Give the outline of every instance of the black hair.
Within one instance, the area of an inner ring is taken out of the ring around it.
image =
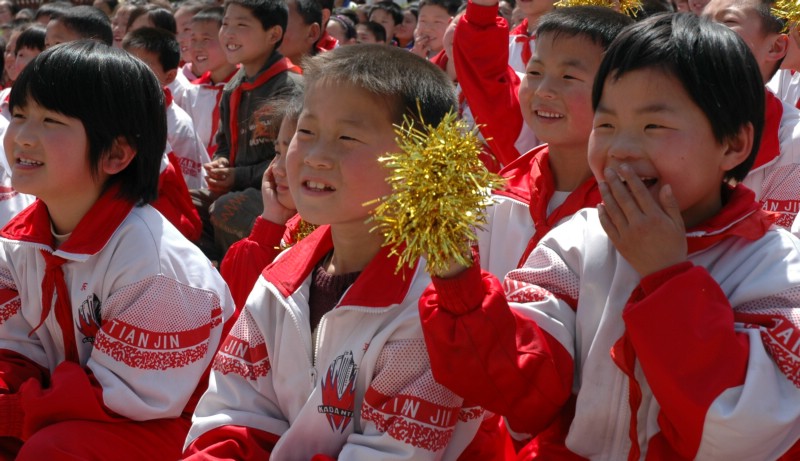
[[[348,17],[340,14],[337,14],[330,17],[329,21],[335,21],[343,27],[346,40],[347,39],[352,39],[356,38],[356,34],[355,25],[352,20]]]
[[[386,12],[390,14],[393,20],[395,25],[400,25],[403,21],[403,12],[401,8],[395,3],[391,0],[382,0],[372,5],[368,15],[371,17],[372,13],[377,10],[381,10]]]
[[[139,204],[149,203],[156,198],[161,160],[166,144],[166,115],[163,92],[154,74],[144,63],[122,50],[91,40],[80,40],[51,47],[40,54],[21,72],[10,94],[9,107],[13,114],[14,107],[22,107],[32,101],[45,108],[82,121],[86,133],[92,174],[97,176],[102,158],[121,141],[126,142],[136,153],[130,164],[122,171],[110,177],[106,185],[119,184],[121,197]]]
[[[437,126],[445,115],[457,106],[457,99],[453,84],[447,75],[439,68],[425,59],[403,49],[391,46],[372,44],[358,44],[340,47],[303,60],[305,87],[307,92],[314,84],[335,85],[349,85],[363,90],[385,101],[389,106],[393,123],[402,124],[404,115],[409,117],[419,125],[420,119],[427,125]]]
[[[100,10],[94,7],[86,5],[80,5],[68,9],[62,12],[60,16],[54,19],[63,25],[83,38],[98,40],[110,46],[113,42],[113,36],[110,19],[107,15]]]
[[[175,35],[165,30],[157,28],[145,27],[127,33],[122,42],[122,48],[126,50],[137,49],[141,49],[156,54],[164,72],[169,72],[170,70],[177,69],[180,63],[180,46]]]
[[[582,36],[605,49],[625,27],[633,23],[633,19],[608,7],[594,6],[577,6],[575,7],[557,8],[541,17],[536,32],[537,37],[547,34],[553,34],[553,39],[561,35],[572,37]]]
[[[5,4],[9,9],[10,13],[13,17],[19,10],[19,8],[16,2],[17,1],[9,0],[0,0],[0,5],[1,5]]]
[[[288,8],[285,0],[226,0],[224,4],[225,11],[229,5],[235,4],[247,9],[261,22],[263,30],[268,30],[275,26],[279,26],[284,34],[285,33],[288,21]],[[281,39],[276,42],[273,49],[277,49],[282,43],[282,34]]]
[[[656,69],[680,81],[687,93],[708,119],[715,139],[720,143],[738,134],[745,125],[753,124],[754,132],[752,151],[745,161],[726,173],[725,179],[743,180],[751,167],[758,151],[764,121],[765,105],[764,86],[758,64],[748,47],[737,34],[724,26],[687,12],[657,15],[638,23],[622,32],[607,50],[594,81],[592,103],[595,111],[601,99],[605,82],[609,80],[616,81],[627,73],[642,69]]]
[[[358,15],[354,9],[348,8],[335,8],[332,13],[332,17],[335,16],[343,16],[350,19],[354,26],[359,23]]]
[[[369,32],[375,37],[376,41],[383,43],[387,43],[387,40],[385,28],[380,24],[376,22],[370,21],[365,22],[358,25],[361,26],[366,27]]]
[[[63,0],[60,0],[42,4],[36,11],[33,19],[38,22],[41,17],[49,17],[50,20],[59,18],[65,11],[73,7],[73,6],[70,2]]]
[[[207,8],[220,6],[216,2],[208,0],[186,0],[176,5],[174,9],[176,13],[178,10],[185,9],[189,11],[193,16],[200,11]]]
[[[190,22],[192,23],[199,22],[213,22],[220,26],[222,22],[224,15],[224,9],[219,6],[213,6],[211,7],[207,7],[200,10],[193,16]]]
[[[39,25],[31,25],[21,32],[17,39],[17,40],[14,52],[15,54],[20,50],[24,48],[41,50],[42,52],[45,48],[46,27]]]
[[[152,4],[137,7],[131,11],[128,20],[126,30],[130,28],[133,23],[140,17],[145,16],[151,21],[154,27],[168,31],[174,34],[177,34],[177,26],[172,11]]]
[[[451,17],[456,15],[463,2],[460,0],[421,0],[419,3],[419,11],[425,6],[438,6],[446,10]]]
[[[323,15],[322,12],[322,6],[319,0],[290,0],[295,6],[298,13],[302,18],[305,25],[308,25],[316,23],[321,25]]]

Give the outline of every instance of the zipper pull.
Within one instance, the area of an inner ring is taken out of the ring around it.
[[[316,387],[316,383],[317,371],[314,367],[312,367],[309,372],[310,374],[312,387]]]

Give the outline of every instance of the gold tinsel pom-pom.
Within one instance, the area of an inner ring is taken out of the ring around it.
[[[636,17],[642,6],[641,0],[560,0],[553,4],[556,7],[592,6],[599,6],[612,8],[625,14],[631,17]]]
[[[491,203],[491,190],[502,185],[502,178],[487,171],[479,158],[482,148],[476,129],[471,130],[451,111],[437,127],[427,125],[425,130],[419,129],[410,118],[404,118],[404,124],[395,127],[400,152],[387,154],[379,159],[390,171],[387,179],[394,193],[380,199],[371,219],[376,223],[374,228],[382,232],[385,238],[384,246],[392,246],[392,254],[399,255],[397,271],[406,263],[410,268],[421,255],[428,259],[428,272],[436,274],[446,271],[452,258],[465,266],[472,263],[465,255],[468,243],[476,239],[475,229],[485,223],[484,208]]]
[[[786,30],[790,27],[795,27],[800,20],[800,1],[796,0],[778,0],[772,5],[771,14],[777,18],[785,20],[787,25]]]

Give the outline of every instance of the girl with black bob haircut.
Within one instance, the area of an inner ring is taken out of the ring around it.
[[[135,151],[136,155],[126,169],[110,177],[106,185],[119,184],[121,197],[141,205],[156,199],[161,158],[166,145],[166,122],[164,94],[156,77],[144,63],[125,52],[91,40],[83,40],[59,48],[58,52],[49,49],[41,54],[21,72],[10,95],[9,104],[12,114],[15,106],[25,106],[29,99],[49,109],[80,120],[85,127],[89,146],[89,161],[93,175],[97,174],[101,159],[121,138]]]

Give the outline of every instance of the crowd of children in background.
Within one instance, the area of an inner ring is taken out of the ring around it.
[[[333,0],[107,0],[37,3],[0,0],[0,133],[5,151],[0,167],[0,459],[250,459],[357,460],[800,459],[800,27],[777,15],[770,0],[609,1],[607,6],[560,5],[552,0],[421,0],[417,2]],[[451,112],[479,135],[483,167],[503,177],[474,240],[460,245],[466,261],[435,271],[424,257],[403,268],[370,219],[378,200],[392,193],[380,155],[399,150],[395,127],[410,118],[425,132]]]

